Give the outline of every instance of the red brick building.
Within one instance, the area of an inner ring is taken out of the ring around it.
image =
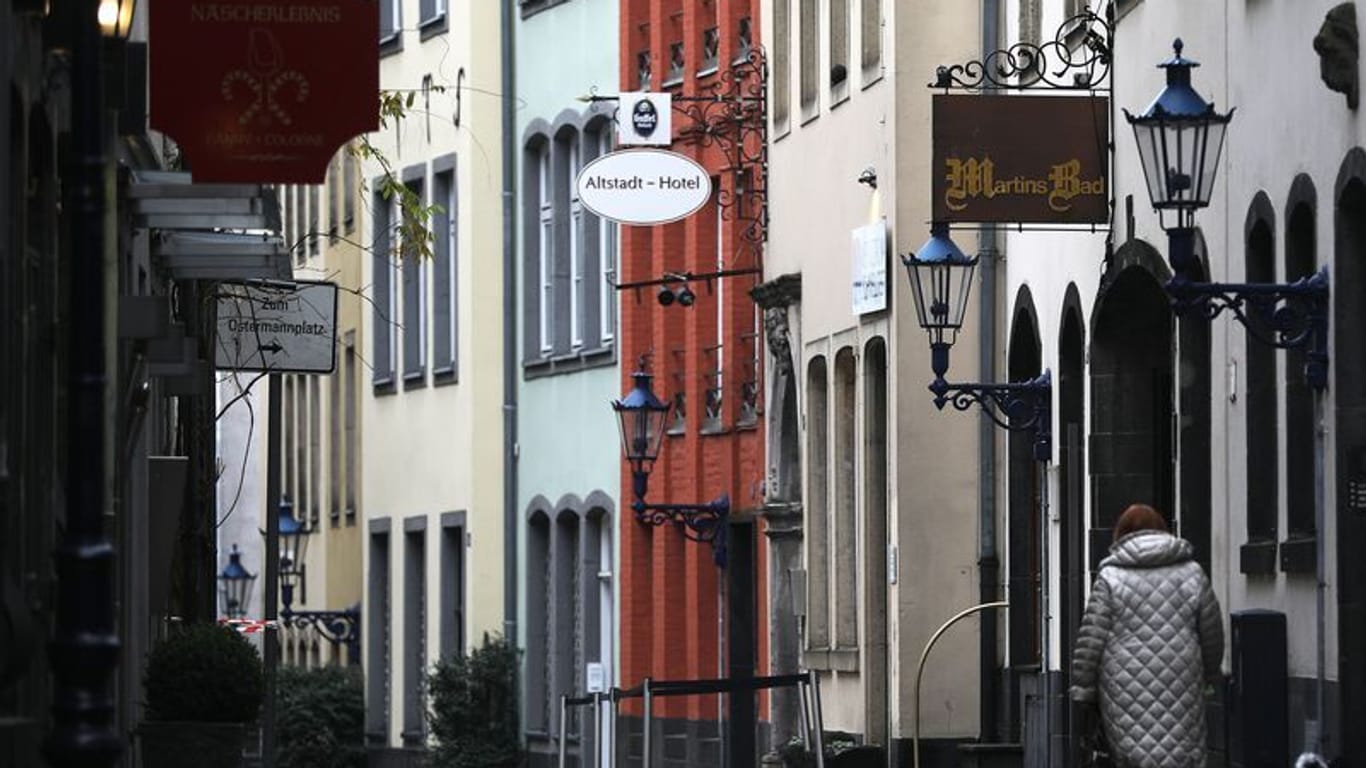
[[[718,569],[708,544],[688,541],[674,525],[648,526],[622,514],[621,563],[620,685],[628,687],[651,680],[710,679],[766,674],[766,548],[758,512],[763,502],[762,338],[759,311],[748,293],[761,279],[763,204],[763,66],[758,51],[758,0],[631,0],[620,7],[620,90],[667,91],[673,94],[673,150],[698,161],[713,177],[712,199],[693,215],[674,223],[650,227],[622,227],[619,285],[635,284],[620,294],[622,392],[630,391],[632,373],[643,358],[658,398],[674,404],[659,459],[651,476],[647,500],[656,503],[704,503],[728,493],[731,504],[726,565]],[[731,765],[753,765],[764,738],[748,744],[725,727],[726,721],[764,720],[765,699],[748,712],[743,702],[710,694],[655,699],[654,755],[686,765],[720,765],[723,751],[751,757]],[[622,703],[622,757],[639,764],[641,700]],[[630,467],[623,462],[621,496],[623,512],[633,499]],[[759,96],[718,105],[687,99],[717,93],[724,97]],[[709,137],[696,133],[701,121],[714,127]],[[659,298],[667,290],[673,300],[666,306]]]

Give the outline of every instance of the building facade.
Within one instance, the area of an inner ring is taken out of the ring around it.
[[[618,4],[607,0],[522,3],[516,15],[516,80],[520,108],[509,140],[517,145],[517,236],[519,353],[517,467],[518,541],[519,643],[524,650],[522,724],[533,765],[551,765],[558,750],[559,696],[583,696],[591,679],[605,689],[617,684],[617,603],[618,437],[608,402],[618,394],[617,274],[618,226],[584,209],[578,198],[575,181],[581,167],[613,149],[615,141],[612,109],[579,101],[589,91],[616,91]],[[609,708],[602,733],[594,733],[591,708],[574,708],[567,719],[568,753],[586,766],[594,753],[609,766],[614,746]]]
[[[373,759],[387,765],[415,759],[427,744],[425,676],[438,659],[462,653],[503,628],[503,531],[502,322],[502,271],[501,248],[502,194],[499,17],[497,4],[448,4],[435,0],[392,0],[380,4],[381,91],[400,99],[403,115],[390,113],[381,131],[368,137],[361,177],[366,189],[359,208],[361,244],[369,251],[360,273],[367,306],[361,313],[359,351],[369,372],[360,410],[366,438],[361,450],[360,504],[365,514],[363,647],[366,678],[367,736]]]
[[[695,132],[709,118],[703,113],[687,113],[687,98],[715,94],[741,97],[746,83],[761,84],[758,2],[655,0],[622,5],[619,29],[619,86],[622,91],[667,91],[673,95],[673,150],[696,160],[712,175],[712,197],[696,214],[667,225],[622,228],[620,294],[620,393],[631,390],[634,370],[649,371],[657,397],[673,406],[660,454],[649,481],[647,502],[701,505],[728,493],[730,505],[724,566],[719,568],[708,545],[688,541],[676,525],[649,526],[624,513],[620,522],[620,685],[629,688],[651,680],[742,679],[767,670],[766,551],[760,514],[763,502],[762,340],[759,310],[748,292],[761,281],[766,167],[725,153],[738,142],[753,150],[763,145],[759,136],[742,133],[763,114],[749,111],[738,123],[714,124],[733,141],[703,142]],[[723,697],[697,695],[662,698],[655,702],[650,743],[659,753],[692,765],[742,764],[755,760],[757,723],[767,718],[766,697],[741,693]],[[644,740],[639,699],[622,704],[619,760],[639,761]],[[620,496],[624,508],[633,496],[631,470],[623,463]]]

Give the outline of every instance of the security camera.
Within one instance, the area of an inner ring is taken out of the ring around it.
[[[875,170],[871,165],[862,171],[857,178],[858,183],[867,185],[873,189],[877,189],[877,175]]]
[[[694,304],[696,297],[695,293],[691,289],[685,285],[677,291],[676,296],[678,303],[682,306],[689,307]]]
[[[662,286],[657,295],[657,300],[661,306],[669,306],[674,302],[675,298],[674,292],[667,286]]]

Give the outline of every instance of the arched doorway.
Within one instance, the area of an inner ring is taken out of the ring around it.
[[[1335,249],[1331,322],[1336,344],[1331,364],[1334,370],[1337,488],[1336,497],[1339,684],[1340,688],[1340,723],[1361,723],[1366,717],[1366,628],[1366,560],[1360,556],[1366,549],[1366,505],[1353,501],[1360,496],[1352,492],[1366,486],[1366,351],[1361,344],[1360,329],[1366,326],[1366,152],[1354,147],[1344,160],[1335,189]],[[1366,755],[1366,728],[1341,728],[1330,723],[1329,733],[1342,733],[1341,750],[1342,755]]]
[[[1042,655],[1043,614],[1042,610],[1044,517],[1039,465],[1035,458],[1033,430],[1009,431],[1007,441],[1007,532],[1006,539],[1008,622],[1008,654],[1012,685],[1023,691],[1039,690]],[[1034,304],[1028,287],[1022,287],[1017,297],[1011,325],[1008,353],[1008,377],[1011,382],[1023,382],[1038,376],[1042,369],[1042,353]],[[1041,722],[1042,711],[1031,705],[1023,718],[1012,716],[1011,723]],[[1011,696],[1012,706],[1018,706],[1021,697],[1016,693]]]
[[[1117,251],[1102,282],[1092,320],[1093,336],[1091,367],[1091,436],[1088,462],[1092,481],[1092,509],[1088,539],[1090,568],[1093,572],[1108,550],[1115,520],[1127,505],[1138,502],[1151,504],[1171,520],[1175,502],[1173,439],[1173,322],[1168,300],[1161,283],[1169,274],[1159,253],[1143,241],[1129,241]]]

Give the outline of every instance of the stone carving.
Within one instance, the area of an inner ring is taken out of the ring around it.
[[[774,360],[777,374],[790,375],[793,368],[790,344],[790,334],[786,307],[770,307],[764,310],[764,323],[767,347]]]
[[[1359,39],[1354,2],[1345,2],[1331,9],[1313,41],[1314,50],[1320,55],[1320,72],[1322,80],[1331,90],[1345,94],[1349,108],[1355,111],[1359,101],[1359,82],[1358,71]]]

